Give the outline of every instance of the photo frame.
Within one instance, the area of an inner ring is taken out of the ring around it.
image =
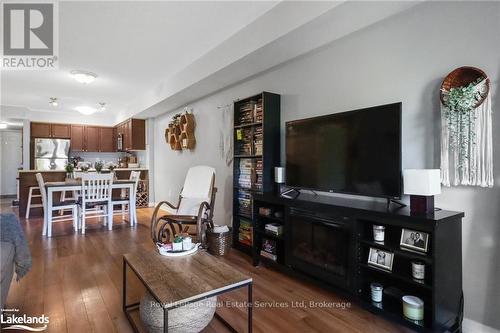
[[[384,250],[377,248],[370,247],[368,258],[368,265],[369,265],[386,270],[391,271],[392,271],[394,257],[394,253]]]
[[[426,253],[428,252],[428,247],[430,236],[429,234],[421,231],[411,230],[413,229],[407,229],[403,228],[401,233],[400,246],[403,250],[416,251]]]

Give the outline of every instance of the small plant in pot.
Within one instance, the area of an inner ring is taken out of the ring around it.
[[[104,163],[101,161],[96,161],[94,165],[94,167],[97,173],[101,173],[102,170],[104,166]]]
[[[73,163],[71,162],[67,162],[65,166],[66,176],[67,179],[73,179],[74,177],[74,168],[75,168]]]
[[[83,172],[88,172],[89,168],[90,170],[90,165],[87,163],[81,163],[80,166],[80,170]]]
[[[109,172],[113,172],[118,166],[117,164],[113,162],[109,162],[107,165],[107,168],[111,171]]]

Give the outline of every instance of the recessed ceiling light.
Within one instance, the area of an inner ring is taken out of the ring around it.
[[[79,106],[74,109],[82,114],[86,115],[90,115],[96,112],[97,110],[98,109],[88,106]]]
[[[49,100],[49,104],[55,107],[59,105],[58,104],[57,98],[53,97],[52,96]]]
[[[0,129],[6,129],[8,126],[8,124],[3,122],[1,122],[0,125]]]
[[[102,102],[99,103],[100,111],[105,111],[106,109],[106,103]]]
[[[98,76],[94,73],[90,72],[81,70],[75,70],[71,71],[71,74],[76,81],[83,84],[89,84],[93,82],[97,77]]]

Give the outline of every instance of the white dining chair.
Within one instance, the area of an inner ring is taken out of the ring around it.
[[[48,218],[48,214],[52,214],[54,211],[65,210],[71,210],[72,212],[71,217],[65,215],[53,216],[52,218],[52,222],[56,222],[72,220],[73,222],[73,227],[76,232],[78,229],[78,204],[74,201],[68,201],[55,203],[52,207],[47,207],[48,203],[47,196],[47,192],[45,187],[45,183],[43,177],[41,173],[37,173],[36,177],[40,190],[44,215],[42,235],[52,236],[52,228],[48,228],[48,223],[47,225]]]
[[[134,181],[133,193],[126,193],[129,192],[125,189],[122,189],[119,199],[112,199],[113,210],[116,205],[121,205],[121,211],[113,211],[114,215],[118,215],[121,214],[123,218],[124,216],[131,208],[133,213],[133,221],[129,221],[130,225],[132,226],[137,224],[137,216],[135,207],[129,207],[129,195],[136,195],[140,178],[141,171],[131,171],[130,175],[129,180]],[[124,209],[128,206],[128,210]]]
[[[81,230],[82,234],[85,234],[86,224],[86,218],[92,218],[105,217],[104,224],[108,226],[108,230],[112,230],[113,219],[112,200],[112,190],[113,174],[109,173],[108,174],[90,173],[82,175],[81,196],[78,202],[80,212]],[[94,209],[97,207],[102,207],[102,209]]]
[[[77,201],[79,197],[80,194],[79,193],[80,191],[76,190],[78,191],[71,191],[70,196],[67,196],[67,195],[66,191],[61,191],[60,201],[72,200]],[[84,173],[85,172],[78,171],[74,171],[73,174],[75,180],[81,179],[81,178]],[[60,214],[61,215],[63,215],[63,211],[61,209]]]

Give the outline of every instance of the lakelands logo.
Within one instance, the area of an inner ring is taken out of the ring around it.
[[[58,11],[57,2],[45,1],[32,1],[28,2],[12,1],[2,1],[1,9],[2,25],[3,30],[2,37],[2,50],[1,69],[6,70],[38,70],[57,69],[58,65]]]
[[[49,322],[49,318],[45,315],[37,316],[28,316],[25,314],[21,316],[15,314],[20,311],[17,309],[2,309],[2,313],[0,316],[0,323],[2,327],[2,330],[22,330],[36,332],[40,332],[46,330],[48,326]]]

